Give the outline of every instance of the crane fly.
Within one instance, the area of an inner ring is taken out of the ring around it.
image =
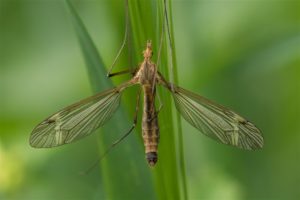
[[[146,48],[143,52],[144,59],[138,68],[134,71],[133,76],[130,80],[112,89],[100,93],[80,101],[63,109],[47,118],[35,127],[30,136],[30,146],[38,148],[49,148],[66,144],[71,143],[91,134],[96,129],[105,124],[112,116],[119,106],[122,93],[128,87],[138,84],[141,86],[144,96],[143,100],[142,133],[145,149],[146,158],[150,166],[154,166],[158,158],[159,127],[158,122],[158,115],[159,109],[156,111],[155,102],[156,86],[160,85],[167,89],[172,95],[177,109],[186,121],[209,137],[219,142],[237,147],[242,149],[251,150],[259,149],[263,147],[263,138],[259,129],[253,124],[235,112],[198,95],[173,84],[167,81],[157,69],[156,64],[151,61],[152,53],[151,41],[148,41]],[[136,124],[137,120],[137,114],[135,115],[134,123],[127,135],[132,131]]]

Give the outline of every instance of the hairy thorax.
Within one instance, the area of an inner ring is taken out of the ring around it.
[[[139,70],[138,71],[135,76],[135,78],[137,78],[139,83],[142,85],[153,85],[153,81],[155,81],[156,68],[155,64],[148,60],[145,60],[141,65]]]

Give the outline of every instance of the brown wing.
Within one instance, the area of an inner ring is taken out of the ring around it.
[[[56,113],[52,115],[42,122],[35,127],[31,134],[30,139],[30,145],[37,148],[48,148],[58,146],[69,143],[73,142],[86,136],[92,133],[96,129],[104,124],[108,120],[109,120],[119,106],[120,102],[121,93],[124,89],[133,84],[129,82],[116,88],[100,93],[69,106]]]
[[[169,83],[164,80],[159,73],[158,82],[168,89],[172,92],[175,103],[177,109],[185,119],[187,121],[196,128],[209,137],[219,142],[230,145],[240,148],[249,150],[253,150],[262,148],[264,143],[263,137],[259,129],[253,124],[242,117],[238,114],[233,111],[215,103],[201,96]]]

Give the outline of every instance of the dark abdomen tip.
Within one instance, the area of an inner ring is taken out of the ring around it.
[[[157,152],[149,152],[147,153],[146,154],[146,158],[148,162],[148,164],[152,167],[156,164],[157,160]]]

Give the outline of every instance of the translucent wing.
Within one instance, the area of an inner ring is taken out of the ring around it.
[[[213,139],[222,143],[238,147],[244,149],[250,150],[259,149],[263,147],[263,138],[259,129],[253,124],[234,112],[203,97],[181,88],[180,87],[172,86],[172,90],[169,88],[172,92],[175,102],[177,109],[188,122],[203,133]]]
[[[34,147],[41,148],[46,148],[53,147],[73,142],[86,136],[92,133],[92,131],[103,125],[107,120],[109,120],[118,107],[120,102],[121,91],[131,84],[125,84],[119,87],[109,90],[83,100],[68,107],[54,114],[45,120],[35,127],[31,134],[30,139],[30,145]]]

